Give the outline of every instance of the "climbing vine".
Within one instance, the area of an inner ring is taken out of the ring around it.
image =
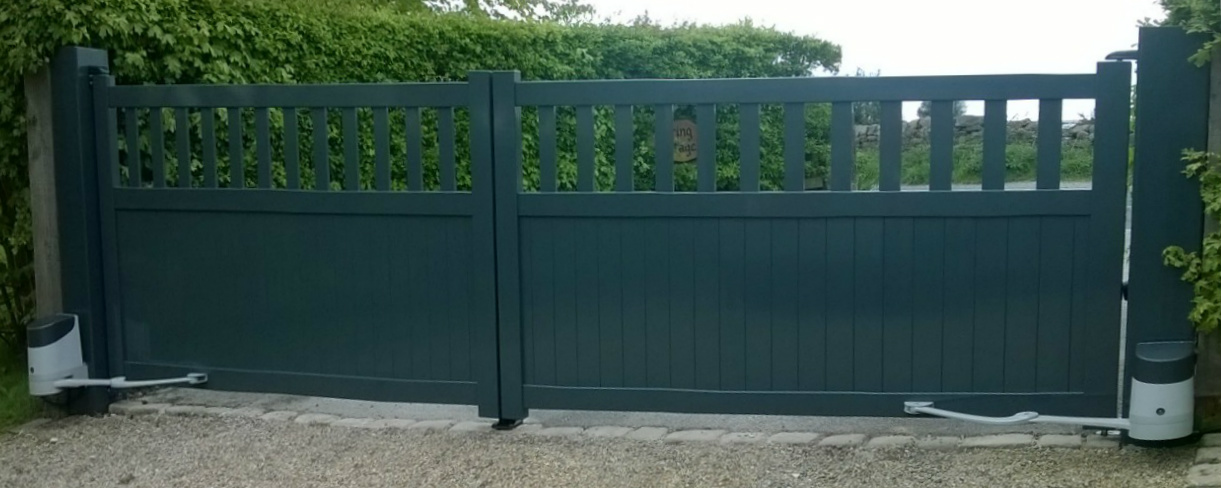
[[[1189,252],[1179,246],[1172,246],[1164,250],[1163,257],[1166,265],[1183,270],[1182,280],[1193,285],[1194,295],[1189,318],[1200,332],[1209,332],[1217,329],[1221,322],[1221,228],[1206,234],[1200,251]],[[1198,179],[1206,217],[1215,221],[1221,218],[1221,168],[1217,168],[1221,160],[1221,155],[1196,151],[1186,151],[1183,159],[1188,163],[1183,174]]]

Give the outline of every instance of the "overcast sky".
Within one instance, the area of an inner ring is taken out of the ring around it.
[[[1154,0],[775,0],[589,0],[603,14],[627,19],[644,12],[662,22],[685,20],[715,24],[731,23],[748,17],[760,24],[799,34],[811,35],[839,44],[843,50],[842,74],[854,73],[858,67],[870,71],[881,70],[882,75],[990,74],[1021,73],[1090,73],[1109,52],[1133,48],[1137,40],[1137,22],[1144,18],[1160,18],[1163,14]],[[1009,116],[1035,116],[1032,104],[1010,102]],[[1065,120],[1092,109],[1092,103],[1065,103]],[[982,113],[982,104],[969,104],[969,113]],[[906,117],[914,117],[914,105],[904,108]]]

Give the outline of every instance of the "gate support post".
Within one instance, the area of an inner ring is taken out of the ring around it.
[[[1202,39],[1176,27],[1155,27],[1140,29],[1137,71],[1135,167],[1133,181],[1128,313],[1124,381],[1126,391],[1130,391],[1135,346],[1142,342],[1195,340],[1194,328],[1187,318],[1193,296],[1192,286],[1180,280],[1180,272],[1163,264],[1162,252],[1167,246],[1178,245],[1189,251],[1200,249],[1203,232],[1203,211],[1198,182],[1183,175],[1182,153],[1186,149],[1204,150],[1207,137],[1208,102],[1208,70],[1191,64],[1188,59],[1202,44]],[[1129,405],[1125,402],[1124,411],[1126,416]]]
[[[51,164],[52,168],[32,167],[29,171],[53,178],[54,185],[36,187],[52,195],[32,195],[33,202],[54,201],[54,211],[39,213],[47,221],[36,223],[35,229],[51,230],[57,235],[43,236],[38,239],[49,244],[39,248],[35,259],[44,262],[58,262],[57,276],[35,276],[38,281],[45,280],[57,289],[45,291],[60,298],[59,310],[51,310],[39,304],[39,314],[61,312],[79,315],[83,355],[92,377],[109,377],[111,373],[108,354],[107,327],[104,305],[94,124],[93,93],[90,81],[92,75],[108,73],[107,51],[80,47],[64,47],[51,60],[50,71],[53,158],[32,160],[32,164]],[[105,388],[93,387],[68,392],[67,411],[72,414],[103,414],[109,406],[109,391]],[[55,271],[56,266],[38,266],[38,269]]]
[[[521,190],[521,156],[522,152],[521,115],[515,99],[516,84],[521,80],[518,71],[491,72],[491,89],[495,193],[496,261],[499,358],[501,410],[502,427],[516,426],[513,422],[526,418],[527,412],[523,397],[523,373],[519,241],[519,219],[517,211],[518,194]]]

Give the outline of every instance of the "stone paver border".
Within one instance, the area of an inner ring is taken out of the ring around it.
[[[900,449],[935,450],[958,449],[1118,449],[1122,447],[1118,437],[1051,434],[1039,436],[1024,434],[983,435],[962,438],[953,436],[923,437],[904,435],[827,434],[808,432],[782,432],[776,433],[738,432],[715,429],[694,429],[672,430],[661,427],[596,426],[587,428],[574,426],[549,426],[528,420],[524,425],[502,434],[595,440],[610,438],[620,438],[643,442],[688,443],[718,443],[724,445],[751,444],[821,448]],[[345,418],[325,414],[288,411],[268,411],[253,407],[230,408],[143,402],[139,400],[128,400],[111,404],[111,414],[130,416],[165,415],[257,418],[270,421],[293,422],[317,427],[363,429],[404,429],[416,431],[441,431],[466,434],[477,433],[493,435],[490,421],[428,420]],[[1221,488],[1221,434],[1204,435],[1195,465],[1188,476],[1191,488]]]

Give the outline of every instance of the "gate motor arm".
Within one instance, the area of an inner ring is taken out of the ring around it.
[[[207,382],[207,374],[193,373],[177,378],[135,381],[129,381],[124,376],[107,379],[90,379],[87,365],[83,362],[78,316],[69,314],[59,314],[36,320],[27,326],[27,339],[30,394],[34,396],[48,396],[60,393],[63,389],[92,386],[104,386],[112,388],[133,388],[181,384],[197,385]]]
[[[1189,439],[1193,436],[1194,392],[1193,388],[1195,359],[1194,343],[1189,341],[1139,343],[1136,349],[1129,403],[1130,418],[1098,418],[1043,415],[1036,412],[1021,412],[1008,417],[993,417],[968,414],[936,408],[933,402],[909,401],[904,403],[904,411],[911,415],[928,415],[989,425],[1018,425],[1030,423],[1039,423],[1101,427],[1127,431],[1127,437],[1137,442],[1168,443]]]

